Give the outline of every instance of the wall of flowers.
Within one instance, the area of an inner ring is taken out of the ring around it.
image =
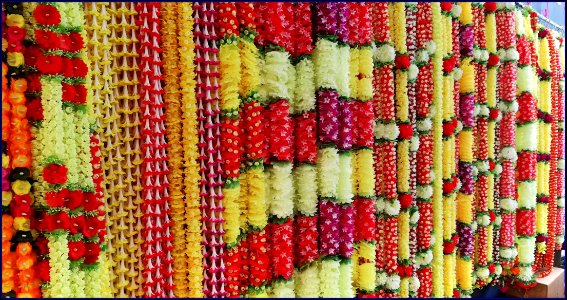
[[[2,297],[368,297],[468,297],[477,289],[491,285],[529,289],[552,271],[554,253],[564,243],[564,118],[564,37],[540,25],[536,14],[511,3],[233,2],[138,2],[56,3],[12,2],[2,4]]]

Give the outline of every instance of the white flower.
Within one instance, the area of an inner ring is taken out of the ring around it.
[[[461,79],[463,72],[461,68],[457,67],[456,66],[453,70],[453,77],[455,81],[459,81]]]
[[[476,166],[479,172],[488,172],[489,168],[489,162],[487,161],[483,161],[479,160],[476,162]]]
[[[565,160],[563,159],[559,159],[557,162],[557,169],[560,170],[564,170],[565,168]]]
[[[408,71],[408,80],[412,81],[416,80],[419,72],[419,70],[415,64],[411,64]]]
[[[416,292],[418,291],[420,286],[420,282],[417,276],[415,275],[413,275],[409,280],[409,288],[411,292]]]
[[[377,47],[374,53],[374,59],[379,62],[384,63],[389,63],[394,61],[395,57],[395,49],[389,44],[384,44],[378,47]]]
[[[517,61],[519,59],[519,55],[518,51],[514,48],[511,48],[507,50],[507,60],[510,61]]]
[[[501,274],[502,270],[502,266],[500,264],[496,264],[495,267],[495,275],[497,275],[497,276]]]
[[[428,185],[418,185],[417,188],[416,193],[417,191],[417,197],[423,199],[427,199],[431,197],[433,193],[433,190],[432,186]]]
[[[423,132],[425,132],[431,130],[432,126],[432,122],[430,118],[426,118],[422,120],[418,120],[416,126],[417,124],[417,127],[418,131]]]
[[[460,189],[462,185],[461,180],[457,178],[457,182],[456,186],[455,191],[458,191],[456,192],[460,191]]]
[[[562,245],[564,241],[564,236],[562,235],[558,235],[560,236],[556,236],[556,244],[558,245]]]
[[[458,18],[460,15],[462,11],[462,9],[460,5],[456,3],[452,5],[451,14],[456,18]]]
[[[518,205],[516,200],[509,198],[502,198],[500,202],[501,208],[507,211],[511,212],[515,212],[515,209],[516,211]]]
[[[431,40],[426,43],[426,48],[429,54],[429,55],[433,55],[434,54],[436,49],[436,45],[434,41],[432,40]]]
[[[557,207],[564,208],[565,206],[565,199],[564,197],[560,197],[558,198],[557,199]]]
[[[461,121],[459,119],[457,122],[457,125],[455,129],[455,134],[457,134],[461,132],[463,128],[463,125]]]
[[[471,225],[471,229],[474,234],[477,231],[478,225],[476,221],[476,220],[472,222]]]
[[[376,201],[375,202],[376,214],[380,214],[384,212],[386,203],[384,197],[377,197]]]
[[[479,170],[478,169],[475,165],[473,165],[471,166],[472,172],[473,177],[477,177],[478,175]]]
[[[376,285],[377,287],[381,287],[385,285],[387,281],[388,277],[387,273],[384,271],[380,271],[376,273]]]
[[[508,247],[504,248],[501,248],[500,252],[500,256],[503,258],[510,259],[514,259],[517,255],[517,251],[515,247]]]
[[[398,124],[393,123],[383,124],[384,127],[383,138],[389,141],[395,141],[398,137],[399,133],[399,129],[397,125]]]
[[[389,201],[387,200],[383,202],[385,202],[385,206],[384,211],[387,215],[391,216],[395,216],[399,215],[400,207],[400,202],[398,201]]]
[[[436,106],[432,104],[431,106],[430,104],[429,114],[431,117],[435,116],[436,110]]]
[[[489,58],[489,51],[487,49],[483,49],[481,55],[481,61],[483,62],[487,62]]]
[[[505,7],[509,9],[514,9],[515,7],[515,2],[503,2],[505,3]]]
[[[430,243],[432,247],[435,245],[437,238],[436,240],[436,236],[433,232],[430,237]]]
[[[517,238],[518,250],[518,257],[519,263],[533,263],[535,259],[536,240],[535,236],[531,236],[533,237],[527,237]]]
[[[399,289],[400,285],[400,277],[399,275],[395,273],[388,277],[386,284],[386,289],[391,290],[395,290]]]
[[[490,223],[490,218],[488,214],[479,214],[481,215],[477,215],[477,222],[479,226],[485,227],[489,225]]]
[[[425,63],[429,61],[429,54],[427,49],[421,49],[416,52],[416,61],[419,63]]]
[[[518,194],[518,207],[527,209],[531,209],[535,208],[536,204],[537,192],[537,181],[533,180],[534,181],[520,181],[517,188]]]
[[[476,274],[478,277],[479,278],[484,281],[485,280],[490,276],[490,272],[488,268],[489,267],[479,267],[481,268],[477,269]]]
[[[501,121],[502,117],[502,112],[499,110],[497,110],[497,115],[495,121],[496,123],[497,121],[497,123]]]
[[[506,61],[507,55],[507,53],[505,49],[502,48],[497,51],[497,55],[499,56],[499,60],[502,61]]]
[[[414,225],[418,223],[420,216],[420,214],[418,210],[416,210],[411,214],[410,219],[410,224]]]
[[[497,215],[495,219],[494,223],[496,226],[500,226],[502,222],[502,219],[500,215]]]
[[[473,55],[474,59],[478,61],[480,60],[482,55],[481,51],[483,50],[476,48],[473,51]]]
[[[410,146],[409,150],[412,152],[414,152],[418,151],[420,143],[419,141],[419,137],[417,136],[413,136],[410,141]]]
[[[503,148],[502,148],[500,153],[499,156],[501,159],[508,160],[514,162],[518,159],[517,154],[515,148],[510,146],[508,146]]]
[[[525,267],[520,266],[520,271],[517,278],[523,281],[529,281],[533,280],[534,276],[534,274],[531,266]]]
[[[475,117],[477,117],[479,115],[480,109],[479,105],[477,103],[476,105],[475,103],[473,112]]]
[[[481,104],[480,109],[479,115],[484,117],[488,117],[490,113],[490,109],[488,108],[486,104]]]
[[[497,2],[496,5],[497,5],[497,9],[504,9],[506,6],[506,2]]]
[[[430,172],[430,180],[432,183],[435,179],[436,174],[435,173],[433,169],[431,169]]]
[[[502,167],[500,163],[496,163],[495,166],[494,171],[495,175],[497,175],[501,174],[502,170]]]

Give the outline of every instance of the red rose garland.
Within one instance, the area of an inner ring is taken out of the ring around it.
[[[144,284],[145,296],[150,297],[173,297],[172,264],[172,236],[169,231],[172,224],[169,218],[169,201],[167,176],[168,172],[165,136],[163,104],[161,83],[162,77],[161,73],[160,46],[160,24],[159,13],[160,5],[156,3],[143,3],[136,6],[139,28],[140,46],[138,50],[141,60],[141,84],[140,92],[142,116],[142,150],[144,157],[142,177],[144,203],[143,210],[145,215],[143,219],[144,226],[143,233],[145,240],[142,246],[144,250],[144,276],[146,280]]]
[[[218,99],[219,84],[218,79],[218,59],[217,36],[213,26],[216,15],[214,3],[194,3],[194,13],[195,25],[194,29],[196,54],[197,90],[199,130],[199,141],[201,173],[201,206],[202,214],[204,254],[203,262],[204,274],[204,293],[206,297],[221,297],[226,295],[224,287],[226,280],[225,276],[223,243],[223,220],[222,213],[223,209],[221,188],[222,182],[221,176],[222,174],[220,154],[220,114]]]

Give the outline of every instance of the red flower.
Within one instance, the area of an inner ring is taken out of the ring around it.
[[[28,82],[28,87],[27,92],[41,92],[41,83],[39,79],[41,74],[40,74],[36,72],[32,74],[30,74],[27,76]]]
[[[492,222],[494,222],[496,218],[496,216],[494,212],[492,211],[489,212],[490,220]]]
[[[401,204],[401,209],[405,209],[411,206],[412,198],[411,194],[400,194],[399,196],[400,206]]]
[[[46,201],[49,207],[63,207],[64,205],[64,200],[67,194],[68,190],[67,189],[63,189],[57,192],[55,191],[46,192]]]
[[[9,26],[7,30],[7,37],[8,43],[13,43],[18,42],[24,39],[25,37],[25,31],[23,28],[15,26]]]
[[[49,25],[54,26],[58,25],[61,21],[61,16],[58,10],[54,6],[50,5],[42,4],[38,4],[33,13],[37,24],[44,25]]]
[[[43,178],[47,183],[52,184],[62,184],[66,183],[67,179],[67,173],[68,171],[65,165],[51,164],[44,168],[43,171]]]
[[[81,215],[71,218],[71,224],[69,230],[71,234],[75,234],[80,233],[85,224],[85,217],[82,215]]]
[[[455,122],[444,122],[443,125],[443,136],[448,137],[452,135],[456,127],[457,126],[453,123]]]
[[[66,212],[62,211],[54,214],[47,214],[44,221],[46,228],[45,226],[46,231],[51,232],[58,229],[67,230],[70,228],[71,221],[69,216]]]
[[[398,124],[399,132],[399,136],[398,136],[400,140],[409,139],[411,139],[413,135],[413,130],[410,123],[402,123],[402,124]]]
[[[441,9],[445,12],[450,12],[452,8],[452,3],[448,2],[442,2],[440,3]]]
[[[39,251],[39,254],[45,254],[49,253],[48,242],[47,238],[43,237],[38,237],[35,242],[35,244],[37,247]]]
[[[100,221],[99,221],[97,216],[87,216],[89,217],[85,217],[85,225],[82,229],[82,231],[83,235],[87,238],[91,238],[95,236],[100,228]]]
[[[81,258],[85,253],[85,245],[86,244],[81,241],[69,241],[68,244],[69,254],[68,252],[69,260],[74,261],[75,261]]]
[[[100,243],[104,243],[106,234],[106,231],[104,227],[101,231],[100,229],[98,233],[99,241]],[[107,225],[105,224],[104,224],[105,226]]]
[[[43,110],[43,108],[41,104],[41,99],[37,98],[35,98],[30,101],[27,105],[27,116],[29,120],[34,121],[40,121],[44,119]]]
[[[18,195],[14,194],[13,196],[13,200],[18,203],[25,204],[30,204],[31,202],[31,198],[29,194],[22,195]]]
[[[25,56],[25,63],[26,65],[35,67],[38,57],[41,53],[40,49],[36,46],[25,47],[24,58]],[[30,84],[28,81],[28,91],[30,91]]]
[[[85,256],[84,263],[87,264],[91,264],[95,263],[98,259],[101,249],[100,250],[100,245],[98,243],[88,242],[89,243],[85,243]]]
[[[73,77],[74,71],[73,65],[72,63],[72,59],[64,57],[62,59],[63,66],[62,68],[62,72],[63,76],[68,77]]]
[[[488,266],[490,274],[494,274],[495,270],[495,264],[493,263],[489,264]]]
[[[47,260],[41,260],[35,265],[35,269],[37,272],[41,281],[48,282],[50,281],[50,275],[49,271],[50,271],[49,261]]]
[[[397,55],[395,59],[395,65],[397,69],[399,69],[404,70],[409,68],[410,64],[410,59],[408,55]]]
[[[453,298],[460,298],[460,291],[458,289],[454,289],[453,294]]]
[[[491,109],[489,115],[489,120],[495,120],[497,119],[499,114],[499,110],[495,108],[493,109]]]
[[[72,85],[62,82],[62,100],[68,102],[73,102],[76,94],[74,85]]]
[[[453,56],[451,56],[451,57],[444,60],[443,63],[443,72],[447,74],[452,72],[455,66],[456,62],[456,58]]]
[[[98,201],[94,192],[84,192],[83,195],[83,207],[85,211],[94,211],[98,209],[102,204],[102,202]]]
[[[87,75],[88,69],[87,65],[85,63],[82,59],[78,58],[73,58],[75,59],[71,59],[72,66],[73,70],[73,76],[76,77],[84,77]]]
[[[81,50],[84,46],[84,41],[82,35],[78,33],[74,32],[69,34],[70,40],[70,51],[72,52],[76,52]]]
[[[43,30],[39,29],[35,30],[35,36],[36,42],[39,46],[41,48],[45,50],[49,50],[59,48],[59,39],[56,33],[52,32],[53,31]]]
[[[63,62],[62,58],[60,56],[52,55],[47,56],[43,55],[39,56],[37,62],[37,67],[40,72],[44,74],[52,75],[56,75],[57,74],[61,71]]]
[[[443,253],[447,255],[447,254],[451,254],[454,251],[456,244],[454,241],[444,241],[443,244]]]
[[[32,215],[33,211],[29,203],[23,204],[25,203],[19,203],[13,200],[10,204],[10,209],[13,217],[19,217],[30,218]]]
[[[87,91],[84,85],[80,84],[74,86],[75,90],[75,97],[72,101],[76,104],[84,104],[86,103],[86,99]]]
[[[485,2],[484,4],[484,8],[486,13],[490,13],[495,12],[495,11],[497,7],[496,2]]]
[[[489,171],[495,170],[494,169],[496,165],[494,161],[490,160],[489,163]]]
[[[71,40],[69,36],[70,35],[62,34],[58,36],[59,43],[58,48],[59,49],[65,51],[70,51],[71,49]]]
[[[81,206],[83,202],[83,198],[82,191],[78,190],[74,190],[76,191],[69,191],[66,196],[65,199],[65,204],[68,209],[73,210]]]
[[[488,67],[492,67],[497,66],[499,62],[499,56],[492,53],[491,54],[490,52],[489,57],[487,64]]]
[[[548,31],[548,30],[544,28],[545,29],[541,29],[538,34],[539,39],[540,38],[543,38],[547,37]]]

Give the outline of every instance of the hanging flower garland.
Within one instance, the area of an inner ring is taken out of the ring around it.
[[[146,279],[144,285],[145,295],[149,297],[173,297],[172,265],[173,259],[171,253],[172,249],[170,229],[171,226],[168,189],[169,185],[167,178],[169,171],[166,164],[167,157],[166,150],[163,104],[161,82],[161,62],[158,54],[161,50],[159,42],[160,21],[158,15],[160,5],[153,3],[137,5],[141,46],[138,50],[141,60],[141,79],[142,85],[140,90],[142,117],[142,149],[144,156],[142,179],[144,203],[143,205],[144,215],[143,221],[144,225],[143,234],[145,238],[142,247],[144,251],[144,275]]]
[[[393,296],[400,286],[400,278],[397,272],[397,216],[399,212],[399,204],[396,191],[396,141],[399,131],[395,121],[394,90],[394,74],[395,50],[391,43],[391,29],[392,23],[388,3],[375,3],[373,7],[373,33],[376,49],[373,54],[374,58],[374,105],[375,121],[374,136],[375,140],[374,147],[374,156],[376,179],[376,184],[375,188],[377,197],[375,214],[377,215],[376,230],[377,245],[376,250],[376,289],[378,293],[378,297]],[[380,23],[384,26],[376,26]]]
[[[417,98],[416,105],[417,122],[416,126],[419,137],[419,149],[416,156],[417,200],[419,219],[417,226],[417,251],[415,259],[416,272],[420,283],[416,297],[430,297],[432,290],[432,270],[430,265],[432,257],[432,242],[431,238],[432,222],[432,172],[433,146],[432,123],[432,113],[430,109],[433,99],[433,72],[432,57],[436,49],[436,44],[432,38],[432,3],[418,3],[417,24],[417,39],[416,64],[419,69],[417,81],[417,94],[422,96]]]
[[[518,58],[518,53],[515,48],[516,44],[514,31],[515,27],[515,3],[498,3],[496,13],[497,43],[499,60],[502,64],[498,73],[499,90],[498,97],[501,101],[497,106],[502,114],[499,131],[499,158],[502,168],[499,184],[499,193],[502,222],[500,232],[500,256],[502,260],[502,266],[506,270],[505,275],[509,275],[510,268],[517,255],[517,251],[514,244],[515,213],[518,204],[515,198],[515,177],[514,170],[517,157],[515,149],[515,124],[517,104],[514,100],[516,95],[516,62]]]
[[[319,297],[318,255],[318,245],[319,233],[317,229],[318,218],[317,198],[316,175],[317,143],[316,136],[317,132],[315,98],[314,65],[312,59],[313,46],[312,41],[311,7],[309,3],[299,2],[294,4],[294,18],[295,22],[294,31],[294,54],[296,81],[303,84],[296,85],[293,105],[295,116],[294,144],[296,165],[294,171],[296,198],[295,205],[298,211],[295,220],[295,226],[297,238],[294,251],[297,279],[295,292],[298,297]]]
[[[456,283],[455,272],[456,258],[455,247],[457,239],[455,226],[456,208],[455,201],[458,189],[456,150],[456,134],[458,134],[458,120],[455,115],[455,98],[453,93],[455,92],[455,78],[461,75],[458,61],[456,60],[461,56],[455,56],[454,52],[453,31],[453,25],[459,23],[453,22],[453,18],[458,18],[461,10],[460,5],[443,3],[441,6],[442,11],[443,33],[444,36],[442,45],[443,49],[443,168],[442,172],[443,180],[443,253],[444,255],[443,274],[444,297],[453,297],[455,292]]]
[[[359,295],[373,294],[376,286],[376,243],[376,222],[375,209],[374,162],[372,152],[374,124],[373,93],[372,80],[373,82],[372,43],[372,31],[371,18],[372,8],[369,3],[362,3],[357,6],[360,18],[358,27],[355,31],[356,35],[350,39],[358,43],[358,62],[357,66],[350,75],[352,79],[351,97],[355,96],[352,92],[356,90],[356,98],[352,100],[351,108],[353,115],[353,146],[354,150],[353,173],[354,214],[359,217],[354,219],[354,227],[355,255],[353,255],[353,261],[357,276],[353,285],[358,288]]]
[[[490,170],[490,165],[488,159],[488,122],[490,113],[487,102],[487,69],[489,58],[489,53],[487,49],[486,32],[484,5],[480,3],[476,4],[472,6],[473,11],[475,47],[473,51],[475,66],[475,80],[476,84],[475,93],[475,112],[476,116],[475,139],[475,160],[476,173],[475,198],[476,205],[475,210],[477,229],[475,233],[475,246],[474,269],[477,280],[475,281],[477,287],[482,287],[489,283],[491,274],[488,262],[490,257],[488,252],[489,246],[489,226],[492,221],[489,211],[488,194],[488,177]]]
[[[226,282],[224,259],[223,225],[224,221],[222,212],[223,207],[221,184],[222,186],[222,164],[220,154],[220,128],[219,85],[217,36],[213,26],[216,16],[215,3],[195,3],[193,7],[195,23],[194,33],[196,40],[195,46],[196,52],[197,92],[199,131],[199,139],[201,182],[201,206],[203,241],[204,247],[203,270],[204,274],[203,292],[206,297],[223,297],[226,293],[224,286]]]
[[[556,218],[557,222],[556,227],[556,244],[555,249],[560,250],[564,242],[565,232],[565,225],[563,221],[565,218],[565,166],[565,114],[565,105],[561,100],[558,103],[557,115],[558,143],[558,156],[557,167],[558,171],[557,182],[558,182],[557,189],[557,207]],[[558,73],[556,76],[558,77],[559,84],[557,96],[558,99],[564,99],[565,95],[565,83],[564,50],[565,52],[564,44],[565,42],[563,37],[558,38],[559,45],[558,54],[559,56],[557,69]],[[550,265],[550,262],[554,260],[549,253],[546,258],[546,265]]]

